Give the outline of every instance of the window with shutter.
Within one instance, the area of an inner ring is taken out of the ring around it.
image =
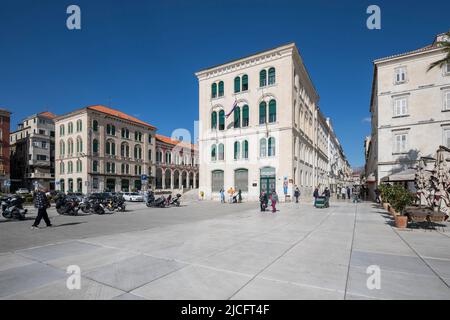
[[[444,110],[450,110],[450,90],[445,92],[444,93]]]
[[[235,93],[239,93],[241,91],[241,87],[240,83],[241,81],[240,77],[235,77],[234,82],[234,91]]]
[[[243,75],[242,80],[242,91],[247,91],[248,89],[248,77],[247,75]]]
[[[242,127],[248,127],[249,125],[249,109],[248,105],[245,105],[242,110]]]
[[[235,182],[235,186],[237,190],[241,190],[243,192],[247,192],[248,190],[248,170],[246,169],[238,169],[236,170],[235,171],[235,178],[234,176]]]
[[[262,124],[266,123],[266,112],[267,106],[266,102],[262,101],[260,104],[259,109],[259,123]]]

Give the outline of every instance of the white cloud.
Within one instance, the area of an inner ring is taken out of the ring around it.
[[[371,117],[366,117],[362,119],[362,122],[365,123],[371,123]]]

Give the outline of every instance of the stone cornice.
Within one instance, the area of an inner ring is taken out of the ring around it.
[[[290,43],[290,44],[282,46],[262,52],[249,56],[226,63],[202,70],[196,73],[195,74],[200,81],[225,74],[248,68],[249,67],[277,60],[284,57],[292,55],[295,47],[295,43]]]

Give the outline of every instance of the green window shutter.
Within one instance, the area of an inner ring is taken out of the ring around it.
[[[212,161],[215,161],[216,159],[216,145],[213,145],[211,151],[211,157]]]
[[[240,108],[238,107],[237,106],[234,112],[234,128],[239,128],[240,126]]]
[[[215,83],[213,83],[211,88],[211,92],[212,98],[216,98],[217,96],[217,84]]]
[[[213,111],[215,112],[212,112],[211,117],[211,129],[216,129],[217,127],[217,112]]]
[[[247,75],[243,75],[242,80],[242,91],[247,91],[248,89],[248,77]]]
[[[110,154],[111,152],[111,144],[112,143],[108,142],[106,144],[106,154]]]
[[[244,140],[243,145],[243,157],[244,159],[248,159],[248,141],[246,140]]]
[[[235,77],[234,82],[234,91],[235,93],[239,93],[241,88],[240,81],[241,80],[240,77]]]
[[[242,127],[247,127],[249,124],[249,109],[248,105],[245,105],[242,110]]]
[[[271,123],[276,122],[276,102],[275,100],[271,100],[269,103],[269,122]]]
[[[219,130],[224,130],[225,128],[225,113],[222,109],[219,113]]]
[[[234,144],[234,158],[235,160],[239,159],[239,153],[240,145],[238,141],[237,140]]]
[[[270,68],[268,73],[269,75],[268,80],[268,84],[270,85],[275,84],[276,79],[275,78],[275,68]]]
[[[259,110],[259,123],[262,124],[266,123],[266,111],[267,105],[264,101],[260,103]]]
[[[218,88],[219,87],[218,91],[219,89],[219,97],[222,97],[224,94],[224,82],[222,81],[220,81],[219,84]]]
[[[260,87],[262,87],[266,86],[267,82],[267,74],[266,70],[261,70],[260,73]]]

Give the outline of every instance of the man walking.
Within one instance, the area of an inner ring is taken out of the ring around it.
[[[347,189],[344,185],[341,189],[341,191],[342,199],[345,200],[346,198]]]
[[[347,196],[349,200],[350,198],[351,192],[351,188],[349,187],[347,187]]]
[[[278,201],[278,196],[275,190],[273,190],[271,196],[270,200],[271,198],[272,213],[276,213],[277,209],[276,211],[276,204]]]
[[[48,216],[47,212],[47,208],[50,207],[50,202],[49,202],[45,193],[46,190],[43,188],[39,188],[35,195],[34,205],[38,210],[38,214],[31,228],[34,229],[40,228],[39,227],[40,222],[43,218],[47,226],[47,227],[51,227],[52,225]]]
[[[298,203],[298,200],[300,195],[300,191],[298,187],[299,186],[295,186],[294,196],[296,200],[296,203]]]

